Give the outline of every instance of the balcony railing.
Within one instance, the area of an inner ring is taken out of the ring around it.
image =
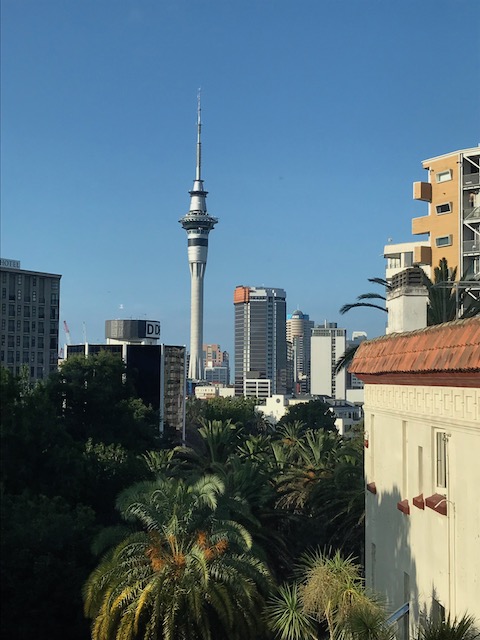
[[[473,173],[471,174],[464,174],[463,177],[463,186],[471,186],[480,185],[480,173]]]
[[[478,240],[472,240],[464,241],[463,244],[463,252],[464,254],[471,253],[480,253],[480,239],[476,239]]]
[[[473,221],[480,220],[480,207],[473,207],[468,208],[464,208],[464,221],[469,220]]]

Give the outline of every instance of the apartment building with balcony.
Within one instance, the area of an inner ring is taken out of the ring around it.
[[[480,146],[473,148],[455,151],[423,161],[422,166],[428,173],[427,180],[413,183],[413,199],[428,202],[428,215],[412,218],[412,235],[428,235],[430,243],[431,257],[430,266],[437,266],[441,258],[446,258],[451,268],[457,267],[457,278],[469,279],[480,276]]]

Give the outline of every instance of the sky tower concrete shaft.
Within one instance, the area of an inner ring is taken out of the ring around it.
[[[190,192],[190,210],[179,221],[187,233],[188,245],[188,259],[191,277],[191,305],[190,344],[189,379],[198,380],[203,379],[203,359],[202,355],[203,341],[203,314],[204,276],[206,267],[208,250],[208,234],[219,220],[207,214],[206,199],[207,193],[204,189],[203,181],[201,177],[201,107],[199,94],[197,110],[197,135],[196,172],[193,187]]]

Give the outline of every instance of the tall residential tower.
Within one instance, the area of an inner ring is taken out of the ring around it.
[[[196,170],[195,178],[192,190],[189,192],[191,197],[189,212],[178,221],[187,232],[188,244],[188,258],[191,276],[191,312],[190,335],[190,356],[188,378],[195,380],[199,380],[203,378],[202,348],[203,344],[203,308],[204,288],[203,284],[208,252],[208,235],[218,221],[218,219],[207,214],[206,199],[207,193],[204,189],[203,181],[201,177],[201,108],[199,95],[197,114],[197,137]]]

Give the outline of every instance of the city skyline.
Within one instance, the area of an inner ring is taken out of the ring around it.
[[[412,198],[412,181],[425,179],[422,160],[478,144],[478,86],[470,81],[480,67],[474,38],[465,38],[465,27],[480,16],[478,2],[372,3],[366,12],[364,3],[277,2],[229,4],[215,0],[197,12],[195,2],[135,3],[125,0],[112,5],[90,1],[52,0],[47,3],[6,0],[2,3],[2,257],[20,260],[24,269],[63,274],[60,322],[67,321],[74,341],[80,341],[85,323],[88,342],[103,342],[105,320],[112,318],[147,318],[161,321],[161,342],[189,345],[190,281],[184,253],[184,234],[176,221],[186,206],[193,159],[192,132],[196,91],[201,86],[207,136],[204,161],[210,191],[209,206],[222,217],[209,256],[209,270],[205,288],[204,343],[219,343],[233,355],[233,306],[230,292],[239,285],[278,287],[287,291],[287,313],[299,308],[318,324],[327,320],[352,331],[365,330],[370,338],[385,332],[385,316],[372,310],[357,310],[340,317],[339,308],[370,288],[367,278],[385,275],[384,244],[410,241],[412,218],[426,213]]]

